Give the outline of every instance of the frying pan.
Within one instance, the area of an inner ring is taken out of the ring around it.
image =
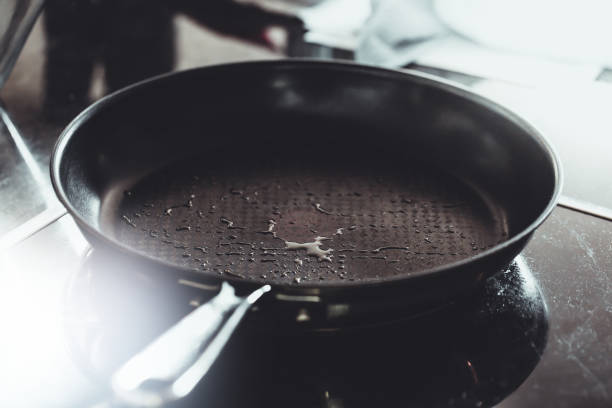
[[[553,209],[560,191],[560,167],[554,151],[536,130],[507,110],[464,89],[422,74],[395,71],[347,63],[290,60],[219,65],[166,75],[135,84],[100,100],[78,116],[59,137],[51,161],[51,176],[56,193],[93,246],[139,262],[151,275],[183,279],[195,285],[221,292],[127,364],[115,378],[115,389],[125,400],[152,405],[184,395],[204,373],[246,310],[265,292],[251,316],[268,327],[335,328],[382,321],[449,301],[470,291],[509,264]],[[172,385],[162,393],[149,393],[140,386],[148,379],[172,380]],[[175,362],[151,362],[172,350],[181,356]],[[191,338],[191,347],[177,347],[178,337]]]

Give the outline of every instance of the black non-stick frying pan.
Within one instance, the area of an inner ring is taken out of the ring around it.
[[[142,261],[152,272],[182,276],[206,286],[227,281],[243,294],[269,283],[273,291],[260,304],[268,321],[332,325],[334,320],[384,318],[388,310],[442,302],[471,289],[506,266],[518,254],[555,205],[560,189],[559,162],[548,144],[532,127],[498,105],[460,88],[422,75],[340,63],[304,61],[274,61],[213,66],[159,77],[121,90],[88,108],[67,127],[56,146],[51,163],[53,184],[58,196],[92,244]]]

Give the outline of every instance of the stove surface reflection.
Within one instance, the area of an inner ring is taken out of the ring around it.
[[[255,325],[256,320],[247,318],[234,335],[218,360],[193,394],[170,406],[259,407],[397,407],[415,406],[424,407],[485,407],[494,405],[510,394],[528,377],[539,361],[547,342],[548,324],[546,307],[536,281],[520,256],[504,271],[489,279],[479,291],[468,298],[453,303],[440,310],[405,321],[367,329],[363,328],[326,333],[265,331]],[[90,376],[103,383],[120,364],[196,306],[209,293],[118,267],[111,262],[101,260],[102,254],[91,252],[72,281],[66,296],[66,329],[71,342],[71,352],[81,368]]]

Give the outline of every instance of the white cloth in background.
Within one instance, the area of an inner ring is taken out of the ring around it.
[[[578,81],[595,79],[607,59],[612,61],[612,44],[605,48],[604,34],[609,31],[606,40],[612,39],[612,24],[605,27],[596,11],[603,12],[608,3],[612,9],[612,0],[606,0],[605,4],[600,0],[512,0],[372,0],[372,13],[362,30],[359,44],[356,51],[356,58],[359,62],[395,68],[405,66],[413,62],[434,67],[466,73],[478,76],[525,84],[553,83],[560,80]],[[581,30],[579,26],[591,23],[598,27]],[[575,22],[569,18],[573,10],[576,15]],[[612,18],[612,13],[608,13],[606,18]],[[564,6],[555,6],[559,2]],[[591,36],[594,41],[587,41]]]
[[[474,41],[496,49],[511,51],[527,55],[538,56],[568,63],[594,63],[612,66],[612,0],[433,0],[433,7],[437,16],[452,30]]]
[[[365,63],[390,67],[400,67],[412,62],[427,49],[433,46],[432,41],[446,36],[449,30],[436,15],[431,0],[372,0],[372,14],[362,29],[360,42],[356,51],[356,60]]]

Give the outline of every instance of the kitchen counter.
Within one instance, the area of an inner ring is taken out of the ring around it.
[[[412,402],[422,406],[578,407],[608,407],[612,405],[612,228],[610,214],[612,191],[607,175],[612,174],[612,163],[602,161],[612,140],[606,133],[612,126],[601,105],[612,96],[612,86],[604,82],[586,85],[584,95],[599,94],[598,107],[578,110],[575,117],[567,117],[577,102],[537,109],[556,93],[423,67],[411,67],[458,81],[515,109],[538,125],[561,153],[567,181],[562,202],[536,234],[514,266],[487,283],[481,298],[455,305],[448,313],[460,316],[445,332],[432,322],[448,323],[445,316],[410,322],[398,329],[381,329],[372,340],[373,350],[353,348],[350,361],[366,361],[372,372],[390,367],[391,376],[385,384],[365,375],[369,388],[356,379],[362,391],[351,389],[350,375],[329,350],[341,341],[361,343],[349,335],[296,338],[252,333],[246,326],[228,346],[198,391],[179,406],[194,406],[207,403],[216,406],[295,406],[348,407]],[[0,321],[4,325],[0,345],[0,405],[15,407],[89,407],[108,398],[106,375],[124,358],[192,308],[198,297],[197,290],[184,297],[168,296],[160,309],[156,283],[136,281],[139,289],[127,291],[99,279],[89,266],[92,255],[89,246],[52,192],[48,174],[49,154],[58,135],[69,119],[92,100],[99,98],[111,86],[102,81],[109,66],[96,61],[87,80],[76,90],[73,78],[45,68],[46,48],[61,46],[50,40],[40,20],[35,27],[9,81],[0,92],[0,199]],[[246,43],[216,33],[193,16],[173,15],[174,70],[227,61],[284,57],[278,48]],[[381,366],[369,359],[384,336],[399,339],[385,356],[398,356]],[[577,117],[592,123],[576,138],[558,129],[577,129]],[[92,300],[109,298],[116,307],[105,310]],[[143,304],[155,311],[156,321],[146,321]],[[418,346],[424,355],[436,356],[429,365],[413,351]],[[314,48],[298,44],[294,38],[286,43],[304,52]],[[254,354],[252,364],[244,364],[244,358]],[[421,331],[421,339],[412,335],[416,327]],[[465,323],[466,333],[460,333],[459,322]],[[402,390],[386,388],[397,382]],[[429,344],[428,335],[438,338]],[[396,382],[400,372],[405,381]],[[312,352],[315,344],[322,353]],[[56,81],[50,91],[49,81]]]

